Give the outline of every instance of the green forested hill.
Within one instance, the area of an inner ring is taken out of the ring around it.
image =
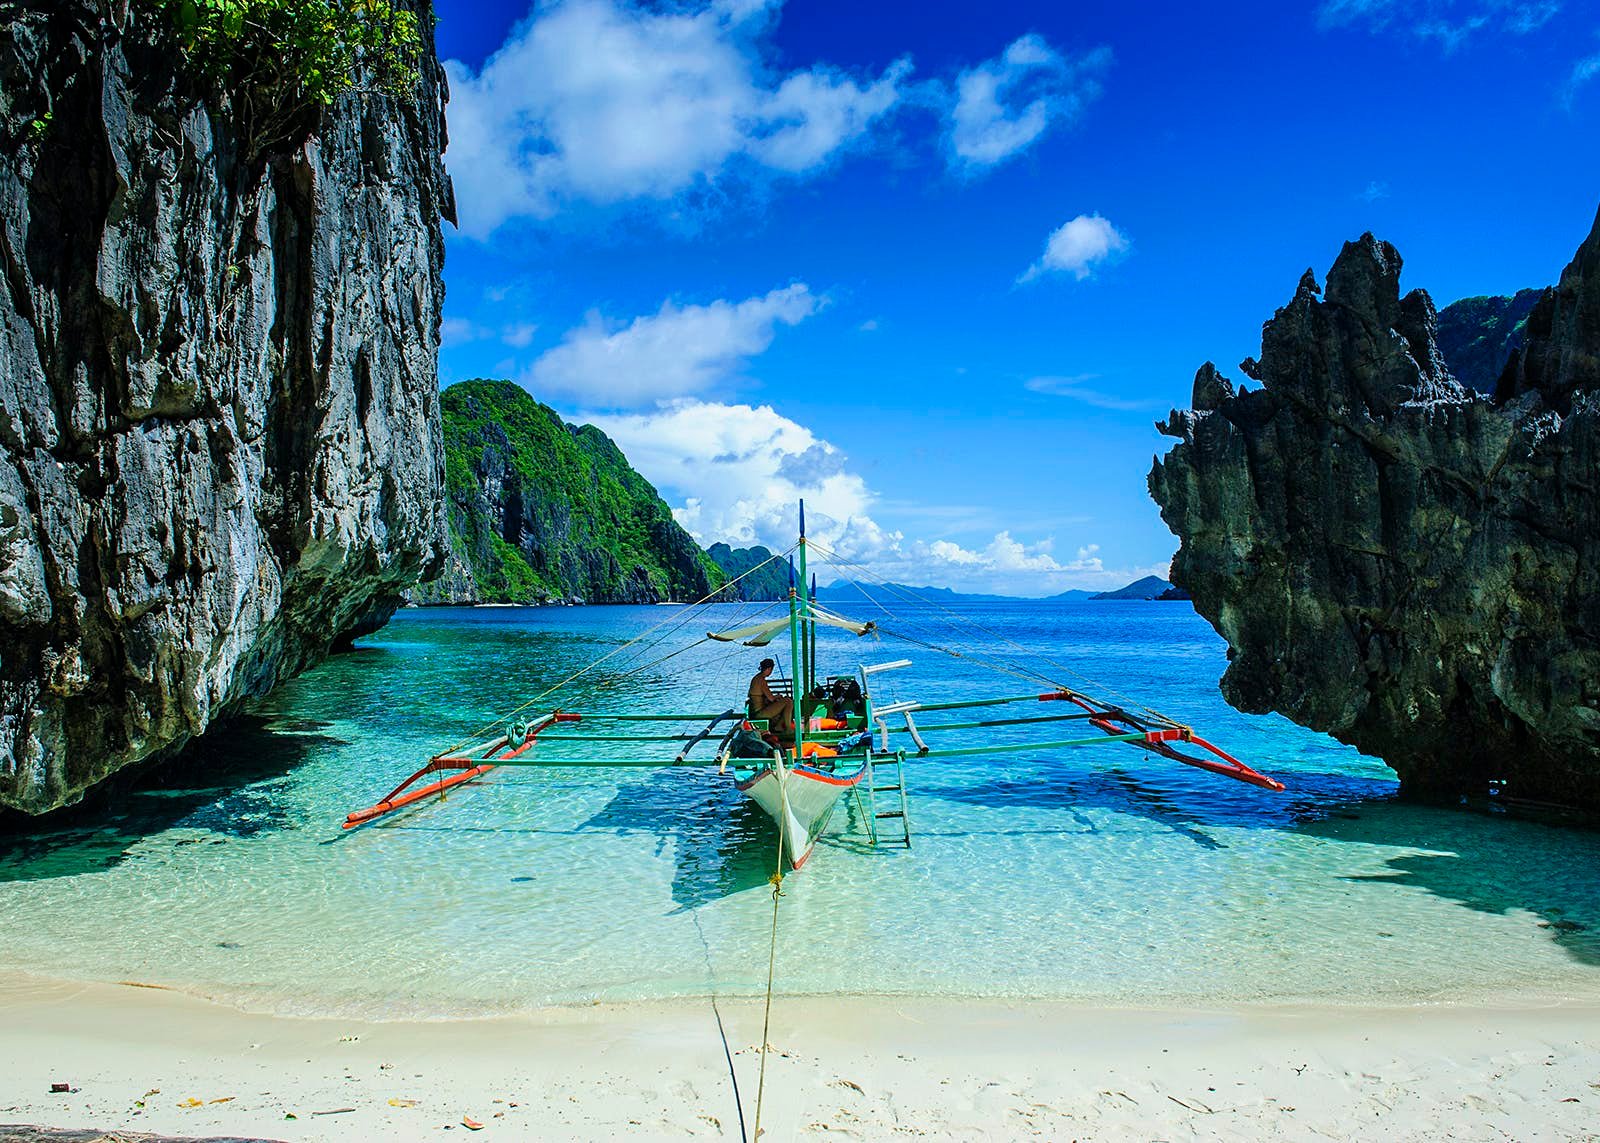
[[[675,520],[652,486],[632,468],[616,445],[594,426],[571,426],[512,381],[474,380],[454,384],[441,394],[452,562],[442,578],[415,591],[416,602],[545,602],[555,600],[640,603],[695,600],[715,589],[726,577]]]
[[[1511,296],[1482,296],[1462,299],[1438,311],[1437,345],[1452,373],[1464,384],[1481,392],[1492,393],[1501,372],[1511,355],[1523,342],[1527,317],[1544,290],[1524,289]]]
[[[734,598],[753,601],[787,599],[790,585],[790,572],[787,560],[765,564],[774,554],[768,549],[761,545],[735,549],[724,543],[713,543],[708,550],[709,558],[720,568],[728,580],[732,580],[763,564],[767,565],[732,586],[730,593]]]

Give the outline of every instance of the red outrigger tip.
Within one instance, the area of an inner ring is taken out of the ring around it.
[[[581,714],[557,711],[527,729],[521,743],[513,743],[509,736],[503,736],[490,743],[479,758],[466,758],[448,753],[437,756],[397,786],[381,800],[367,808],[351,812],[342,825],[343,829],[355,828],[433,795],[441,795],[492,770],[499,764],[517,757],[532,747],[538,734],[556,723],[581,721]],[[458,771],[450,776],[414,789],[408,787],[430,774],[445,771]]]
[[[1150,729],[1134,718],[1120,711],[1101,709],[1074,692],[1063,690],[1039,695],[1039,701],[1070,701],[1091,715],[1090,724],[1109,734],[1124,734],[1130,729],[1144,734],[1144,740],[1128,743],[1175,761],[1266,789],[1280,792],[1286,789],[1283,783],[1254,769],[1186,728]],[[1174,749],[1169,742],[1180,741],[1199,747],[1215,757],[1210,758],[1193,756]]]

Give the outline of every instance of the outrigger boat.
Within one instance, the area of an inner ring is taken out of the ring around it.
[[[553,708],[487,737],[479,736],[436,755],[376,803],[348,815],[344,829],[360,827],[481,778],[499,767],[658,767],[713,766],[777,823],[782,858],[796,870],[805,864],[843,797],[854,797],[873,845],[890,839],[909,848],[911,837],[905,770],[907,761],[1026,752],[1044,755],[1071,748],[1111,744],[1131,746],[1154,755],[1276,792],[1285,787],[1197,735],[1191,728],[1146,707],[1101,701],[1009,660],[982,665],[1048,683],[1049,690],[945,702],[887,701],[876,685],[883,674],[912,666],[910,659],[859,664],[849,673],[818,676],[817,628],[834,628],[856,635],[898,638],[933,651],[974,658],[878,622],[853,620],[822,606],[807,579],[808,546],[802,502],[798,543],[771,560],[791,559],[787,616],[721,631],[707,631],[703,641],[762,648],[787,633],[792,684],[774,687],[794,698],[792,739],[781,740],[748,710],[663,714]],[[1000,742],[932,748],[927,736],[1050,726],[1081,724],[1096,733],[1034,742]],[[561,751],[563,743],[679,743],[674,757],[595,758]],[[1025,704],[1051,704],[1040,714],[923,723],[923,717]],[[624,649],[620,647],[514,711],[519,715]],[[679,723],[679,733],[651,734],[629,729],[664,723]],[[590,725],[611,733],[582,733]],[[714,740],[710,752],[694,752]]]

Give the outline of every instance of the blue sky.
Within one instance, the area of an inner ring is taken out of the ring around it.
[[[1348,0],[1303,4],[1171,5],[723,0],[667,6],[610,1],[439,3],[438,47],[451,75],[450,151],[462,228],[449,234],[442,383],[478,376],[515,378],[564,415],[606,428],[701,542],[781,543],[793,534],[792,499],[805,495],[813,533],[834,549],[899,580],[1025,594],[1114,585],[1165,566],[1176,546],[1144,489],[1151,458],[1168,447],[1151,422],[1187,401],[1194,370],[1209,358],[1231,375],[1308,265],[1322,278],[1343,242],[1371,229],[1406,257],[1405,285],[1426,287],[1438,302],[1552,283],[1593,220],[1600,189],[1600,5],[1576,0]]]

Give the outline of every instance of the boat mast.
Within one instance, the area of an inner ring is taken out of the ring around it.
[[[796,568],[791,562],[790,607],[792,702],[792,718],[795,729],[795,759],[799,762],[804,738],[804,722],[801,714],[806,668],[802,649],[803,637],[799,615],[808,610],[806,597],[806,546],[803,499],[799,502],[798,579],[798,596],[796,588]]]
[[[816,625],[814,612],[808,623],[808,641],[807,654],[808,658],[807,681],[807,691],[808,695],[816,686]],[[808,602],[813,608],[817,597],[817,584],[815,571],[811,575]]]

